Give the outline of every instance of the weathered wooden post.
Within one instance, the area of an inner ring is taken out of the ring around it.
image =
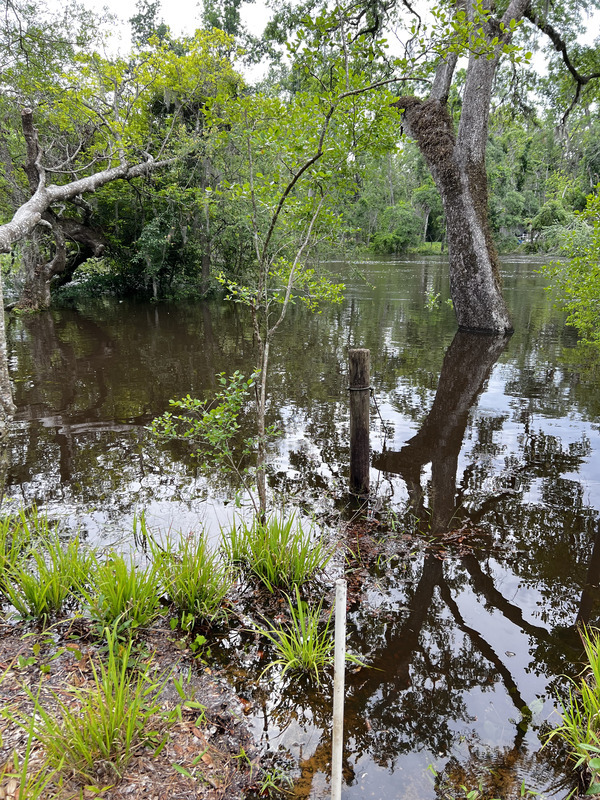
[[[370,453],[369,432],[370,382],[370,351],[366,349],[350,349],[349,354],[350,429],[350,474],[349,487],[351,493],[362,497],[369,494],[370,486]]]

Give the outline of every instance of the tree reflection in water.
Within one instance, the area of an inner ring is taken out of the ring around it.
[[[446,353],[433,405],[419,431],[398,451],[384,451],[373,458],[376,469],[402,476],[410,496],[404,519],[415,515],[430,544],[420,554],[379,576],[377,607],[364,603],[351,613],[352,649],[369,656],[370,668],[348,673],[345,730],[344,797],[412,798],[443,795],[443,780],[476,786],[480,780],[493,796],[518,797],[524,776],[532,787],[556,794],[551,785],[560,779],[562,764],[552,765],[540,750],[539,727],[553,707],[553,679],[578,659],[579,647],[574,622],[590,618],[600,567],[600,544],[593,549],[581,602],[567,598],[569,624],[563,624],[564,613],[539,625],[536,613],[519,605],[515,583],[507,580],[507,572],[531,574],[528,566],[558,531],[550,511],[540,521],[539,541],[532,543],[532,553],[525,555],[518,534],[502,537],[523,517],[540,511],[523,503],[523,493],[534,478],[555,477],[574,468],[586,454],[585,441],[566,449],[551,437],[529,431],[523,436],[523,460],[517,465],[509,463],[502,481],[491,481],[492,491],[483,491],[479,464],[467,465],[457,486],[457,466],[470,413],[508,341],[503,338],[458,332]],[[323,730],[318,746],[301,761],[296,797],[319,796],[312,777],[319,772],[328,774],[330,745],[327,720],[322,705],[313,704],[312,722]],[[573,520],[574,527],[589,533],[591,510],[580,507]],[[423,757],[440,772],[433,785],[423,781]],[[460,530],[462,545],[453,555],[446,534]],[[431,483],[422,486],[423,467],[431,462]],[[546,684],[531,682],[531,674],[550,676]],[[588,536],[578,556],[589,550]],[[500,537],[494,525],[501,518]]]
[[[286,434],[274,443],[273,494],[297,500],[302,508],[331,510],[347,461],[346,347],[369,346],[384,417],[399,444],[375,457],[375,464],[387,478],[397,523],[385,536],[395,559],[374,566],[348,622],[352,649],[371,657],[376,668],[349,673],[344,800],[369,797],[425,799],[442,796],[442,789],[424,776],[429,762],[473,787],[493,767],[496,795],[508,799],[522,780],[536,789],[547,787],[563,766],[540,751],[539,727],[552,711],[555,691],[565,690],[562,674],[578,672],[577,620],[597,623],[600,570],[594,463],[599,447],[597,378],[574,363],[549,301],[533,294],[533,265],[521,263],[507,276],[518,330],[511,340],[459,333],[444,354],[455,324],[443,307],[423,315],[424,292],[437,286],[443,263],[364,264],[374,283],[349,287],[348,303],[316,319],[294,308],[275,350],[278,366],[272,385],[272,419]],[[106,546],[109,522],[120,537],[137,507],[177,530],[197,525],[209,501],[230,500],[238,490],[219,475],[199,476],[192,458],[174,448],[157,448],[143,426],[167,408],[170,397],[188,393],[212,397],[215,372],[247,369],[252,354],[251,327],[241,310],[219,303],[175,307],[112,304],[102,299],[80,312],[64,309],[12,321],[11,367],[19,411],[11,440],[4,503],[36,502],[54,514],[80,516],[93,542]],[[286,741],[298,756],[304,773],[296,795],[318,797],[328,775],[330,697],[314,697],[300,681],[257,686],[255,698],[263,696],[270,742]],[[289,733],[275,738],[289,720]]]

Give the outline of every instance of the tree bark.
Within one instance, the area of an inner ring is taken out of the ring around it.
[[[38,139],[33,124],[33,117],[30,109],[25,109],[22,113],[23,128],[28,145],[28,163],[25,168],[28,176],[32,175],[32,169],[36,170],[37,180],[32,196],[18,208],[11,220],[0,227],[0,253],[9,253],[16,242],[27,237],[43,220],[43,215],[54,203],[67,201],[85,193],[94,192],[111,181],[122,179],[126,180],[144,175],[157,168],[173,163],[172,159],[161,161],[150,160],[133,165],[123,162],[116,166],[102,170],[94,174],[62,185],[46,184],[45,170],[41,164],[41,152],[38,147],[33,164],[31,160]]]
[[[450,280],[450,289],[459,327],[466,330],[506,333],[512,331],[512,323],[502,293],[497,254],[491,234],[488,215],[488,197],[485,152],[493,83],[504,45],[510,38],[510,20],[521,19],[530,0],[512,0],[503,16],[504,30],[491,15],[486,22],[477,21],[491,46],[488,56],[470,53],[459,126],[455,136],[453,121],[447,109],[447,99],[457,59],[454,54],[441,61],[434,80],[430,97],[424,101],[411,96],[401,97],[395,105],[404,111],[403,121],[409,135],[414,138],[428,164],[441,197],[446,217]],[[495,37],[499,42],[493,49],[491,43]]]
[[[102,231],[72,218],[56,216],[52,211],[45,211],[41,218],[51,228],[54,241],[54,255],[49,261],[45,261],[44,250],[40,228],[36,228],[29,237],[29,241],[22,250],[22,259],[24,271],[24,286],[16,308],[38,310],[46,308],[51,304],[51,285],[63,285],[69,281],[77,268],[89,258],[102,256],[107,243]],[[69,253],[67,249],[67,240],[79,244],[77,252]]]
[[[6,338],[4,308],[3,299],[2,283],[0,280],[0,441],[6,438],[10,422],[16,410],[12,397],[12,392],[9,375]]]

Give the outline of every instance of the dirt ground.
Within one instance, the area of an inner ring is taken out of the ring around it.
[[[237,697],[226,681],[189,652],[179,634],[172,632],[164,620],[140,634],[138,647],[158,674],[171,675],[160,695],[160,703],[165,713],[180,706],[181,712],[168,724],[157,715],[157,727],[167,742],[158,754],[146,746],[138,749],[119,776],[107,765],[99,764],[94,785],[86,786],[67,776],[61,787],[48,787],[42,797],[63,799],[100,797],[106,800],[192,800],[242,799],[258,789],[261,772],[259,754],[245,721],[245,700]],[[92,664],[98,656],[98,643],[90,637],[85,622],[55,625],[47,634],[23,626],[0,623],[0,706],[4,712],[31,712],[33,704],[25,689],[38,693],[45,709],[56,709],[56,697],[71,703],[73,687],[85,688],[93,684]],[[23,800],[14,764],[14,751],[23,757],[28,734],[4,715],[0,720],[0,800]],[[44,756],[39,745],[33,745],[29,774],[36,773]],[[187,699],[202,704],[206,710],[182,707],[182,699],[173,682],[176,677]]]

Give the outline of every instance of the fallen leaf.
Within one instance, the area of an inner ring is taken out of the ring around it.
[[[243,712],[245,714],[249,714],[253,706],[253,703],[247,699],[242,697],[238,697],[239,702],[242,706]]]
[[[197,738],[205,745],[207,745],[207,741],[206,738],[201,730],[195,726],[192,729],[192,731],[193,735]]]

